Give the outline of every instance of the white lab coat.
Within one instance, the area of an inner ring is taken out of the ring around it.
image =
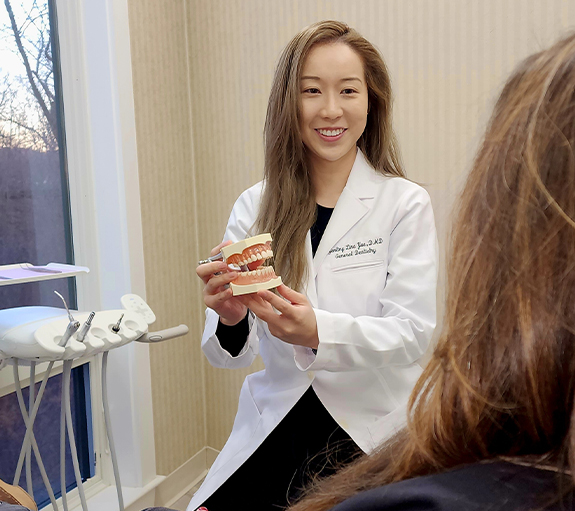
[[[421,369],[417,362],[427,348],[436,323],[437,244],[433,212],[428,194],[423,188],[403,178],[382,176],[373,170],[359,149],[348,180],[313,258],[309,232],[306,239],[309,276],[305,292],[315,311],[319,337],[317,356],[310,349],[285,343],[271,335],[265,321],[251,319],[248,340],[238,356],[233,357],[221,347],[215,334],[219,315],[207,308],[202,348],[212,366],[223,368],[249,367],[259,352],[265,365],[265,370],[247,376],[240,393],[238,410],[230,437],[189,506],[188,511],[196,509],[251,455],[311,385],[322,403],[337,422],[365,452],[371,451],[405,421],[405,404]],[[245,238],[257,215],[262,186],[260,182],[244,192],[234,204],[224,239],[235,241]]]

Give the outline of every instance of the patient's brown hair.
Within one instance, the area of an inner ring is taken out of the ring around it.
[[[369,109],[366,127],[357,144],[375,170],[386,175],[404,176],[396,140],[392,127],[392,99],[390,78],[385,64],[377,49],[357,32],[342,22],[327,20],[311,25],[296,35],[285,48],[278,62],[270,94],[264,131],[265,151],[265,164],[264,168],[265,186],[258,217],[256,222],[257,232],[270,232],[274,241],[274,265],[276,272],[286,284],[298,290],[302,288],[306,272],[305,244],[306,235],[315,221],[316,204],[310,178],[310,170],[299,127],[300,81],[304,61],[313,46],[337,42],[346,44],[358,54],[363,63],[368,93]]]
[[[524,61],[509,80],[501,94],[458,205],[448,269],[448,293],[445,322],[441,338],[410,399],[408,425],[376,453],[365,457],[317,487],[308,498],[292,510],[325,510],[357,492],[412,477],[440,472],[462,464],[505,457],[531,462],[543,462],[571,470],[571,479],[575,478],[575,420],[574,416],[575,362],[575,130],[575,34]]]

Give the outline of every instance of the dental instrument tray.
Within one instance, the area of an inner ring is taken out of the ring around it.
[[[226,246],[221,249],[221,253],[225,262],[230,266],[239,271],[239,275],[235,281],[230,283],[233,295],[236,296],[253,293],[259,290],[270,289],[277,287],[282,284],[281,277],[276,275],[273,267],[264,265],[265,261],[274,256],[271,247],[272,236],[268,233],[264,233]]]
[[[15,264],[5,265],[0,266],[0,286],[14,284],[71,277],[84,273],[90,273],[87,267],[72,265],[61,263],[50,263],[44,266],[36,266],[29,263],[19,263]]]

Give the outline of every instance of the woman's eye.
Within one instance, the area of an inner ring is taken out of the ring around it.
[[[354,89],[345,89],[341,92],[343,93],[341,94],[348,95],[352,94],[356,92]]]
[[[319,89],[315,88],[308,88],[304,90],[304,93],[317,94],[320,92]]]

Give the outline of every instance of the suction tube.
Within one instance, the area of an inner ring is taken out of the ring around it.
[[[108,358],[109,352],[107,351],[103,353],[102,364],[102,394],[104,413],[105,423],[110,450],[117,493],[119,505],[119,511],[124,511],[124,504],[118,465],[116,451],[112,431],[109,408],[108,397],[107,372]]]

